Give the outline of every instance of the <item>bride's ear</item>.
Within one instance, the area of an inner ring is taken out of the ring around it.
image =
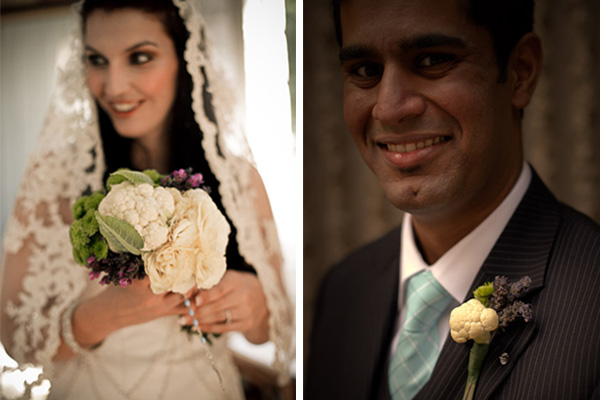
[[[529,104],[541,73],[543,56],[541,40],[537,34],[530,32],[523,36],[516,45],[510,55],[508,66],[508,78],[512,86],[512,105],[517,109],[523,109]]]

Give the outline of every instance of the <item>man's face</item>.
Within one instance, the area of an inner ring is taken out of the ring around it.
[[[487,30],[470,22],[455,0],[349,0],[343,2],[341,9],[342,49],[340,54],[344,78],[344,109],[345,119],[363,158],[378,178],[389,200],[397,207],[422,217],[443,217],[454,216],[485,207],[510,189],[521,169],[522,161],[518,110],[512,107],[511,91],[515,80],[510,76],[506,83],[498,83],[498,70],[491,37]]]

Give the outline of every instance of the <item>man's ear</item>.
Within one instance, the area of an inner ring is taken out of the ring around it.
[[[517,109],[523,109],[529,104],[537,84],[538,79],[541,72],[543,58],[541,40],[537,34],[530,32],[523,36],[516,45],[511,53],[508,68],[509,68],[508,75],[512,85],[512,104]]]

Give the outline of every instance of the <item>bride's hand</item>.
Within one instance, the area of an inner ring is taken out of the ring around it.
[[[185,296],[179,293],[167,292],[160,294],[154,294],[150,288],[150,282],[148,276],[141,280],[134,280],[133,283],[124,288],[115,286],[111,286],[107,291],[112,291],[112,293],[107,293],[109,300],[114,303],[115,310],[119,310],[116,316],[121,318],[125,326],[138,324],[150,321],[160,317],[179,314],[188,310],[183,303],[186,297],[188,298],[197,292],[197,289],[190,290]]]
[[[83,302],[76,308],[73,317],[73,332],[77,341],[85,347],[99,343],[111,333],[124,327],[144,323],[165,316],[183,314],[188,310],[183,303],[184,295],[169,292],[157,295],[152,292],[148,278],[141,280],[136,280],[131,284],[124,288],[111,285],[98,295]],[[193,290],[185,294],[189,297],[194,295],[197,290]]]
[[[233,331],[241,331],[249,341],[256,344],[265,343],[268,339],[268,325],[269,313],[261,284],[256,275],[250,273],[230,270],[226,272],[220,283],[208,290],[203,290],[197,293],[191,304],[196,304],[195,313],[201,331],[218,334]],[[189,317],[183,318],[188,323],[192,323]]]

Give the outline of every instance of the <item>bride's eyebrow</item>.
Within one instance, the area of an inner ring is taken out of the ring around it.
[[[155,42],[149,41],[144,41],[139,43],[138,43],[126,49],[125,52],[130,52],[147,45],[153,46],[158,48],[159,47]],[[85,45],[85,49],[86,51],[90,51],[99,54],[103,54],[91,46],[87,45]]]
[[[129,52],[134,50],[140,47],[147,46],[145,45],[150,45],[158,48],[159,47],[155,42],[149,41],[145,41],[138,43],[126,49],[126,52]]]
[[[98,54],[102,54],[100,52],[95,49],[91,46],[87,45],[85,45],[84,49],[87,51],[93,52]]]

